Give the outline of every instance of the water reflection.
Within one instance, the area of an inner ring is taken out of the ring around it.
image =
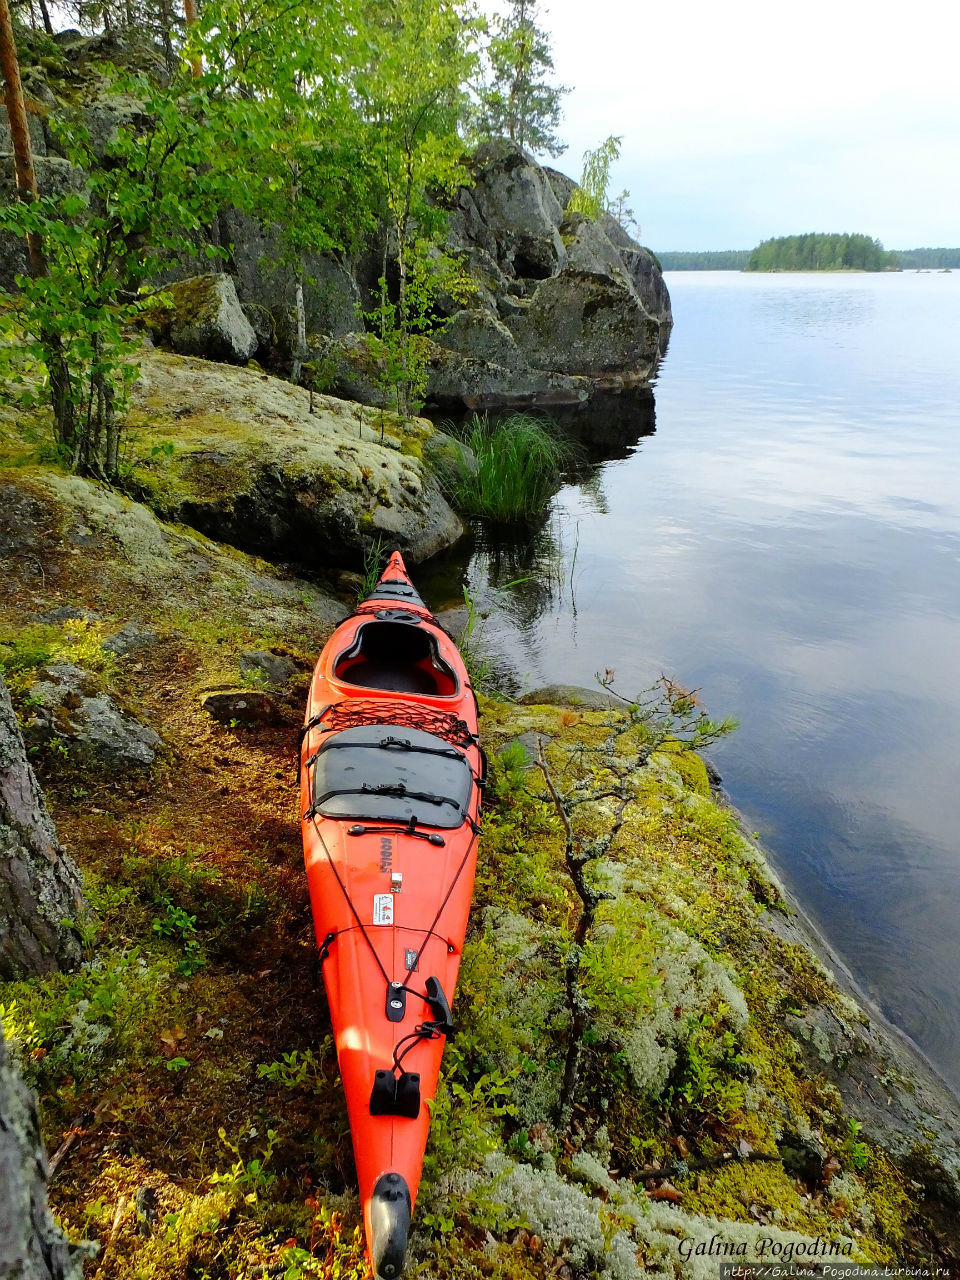
[[[921,1043],[950,1082],[960,1086],[960,993],[954,980],[960,933],[955,904],[960,854],[960,495],[955,482],[960,455],[960,365],[954,357],[960,320],[960,274],[830,278],[675,276],[670,279],[677,325],[653,397],[614,397],[569,416],[596,453],[557,496],[549,519],[506,544],[481,532],[448,567],[444,593],[459,599],[465,584],[478,605],[489,650],[510,655],[510,679],[530,687],[547,682],[592,683],[596,670],[613,666],[623,689],[646,687],[664,671],[703,691],[711,715],[739,717],[742,729],[715,749],[731,797],[763,834],[781,871],[859,980],[897,1023]]]
[[[758,322],[793,334],[814,335],[826,333],[832,337],[841,329],[865,325],[875,313],[876,299],[872,293],[849,288],[811,288],[808,282],[798,286],[790,282],[791,278],[780,276],[783,287],[756,293],[753,298],[757,311]]]

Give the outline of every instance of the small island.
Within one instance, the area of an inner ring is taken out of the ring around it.
[[[900,270],[900,265],[896,254],[885,250],[881,242],[863,234],[835,233],[809,233],[800,235],[772,238],[761,242],[751,253],[744,268],[748,271],[879,271]]]

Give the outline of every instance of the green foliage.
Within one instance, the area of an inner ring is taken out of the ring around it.
[[[271,1128],[266,1131],[266,1145],[255,1155],[246,1158],[241,1152],[241,1146],[245,1141],[252,1142],[258,1135],[257,1129],[252,1126],[240,1134],[235,1143],[228,1139],[224,1128],[219,1128],[218,1135],[222,1144],[235,1158],[227,1172],[212,1174],[208,1180],[211,1187],[223,1189],[229,1196],[236,1196],[249,1206],[255,1205],[261,1195],[275,1183],[276,1175],[267,1168],[272,1158],[278,1142],[277,1132]]]
[[[160,255],[185,255],[222,193],[206,158],[205,99],[192,83],[175,80],[165,88],[145,77],[117,73],[109,89],[115,101],[129,107],[105,143],[92,137],[79,110],[51,122],[61,152],[75,167],[77,183],[62,194],[0,206],[0,229],[18,236],[34,236],[42,247],[44,271],[35,278],[19,278],[0,315],[0,370],[28,408],[41,397],[52,403],[57,447],[65,465],[84,473],[115,479],[121,466],[121,416],[138,369],[125,334],[144,305],[146,280]],[[41,372],[39,392],[35,374]]]
[[[359,4],[346,0],[283,4],[272,0],[251,9],[232,0],[211,0],[190,33],[189,51],[204,67],[202,81],[212,101],[207,125],[217,150],[216,167],[236,173],[230,203],[258,219],[278,239],[278,264],[292,269],[296,285],[296,341],[292,378],[299,381],[306,350],[306,320],[303,295],[308,255],[353,252],[369,239],[375,229],[374,191],[362,123],[351,97],[356,74],[370,53]]]
[[[309,1250],[293,1245],[284,1247],[280,1252],[278,1261],[283,1267],[282,1280],[360,1280],[368,1280],[369,1271],[364,1252],[363,1234],[359,1223],[350,1230],[343,1220],[343,1215],[322,1205],[317,1205],[311,1237],[317,1240]]]
[[[427,248],[440,242],[446,219],[440,203],[468,179],[459,128],[467,106],[466,87],[476,63],[476,41],[481,27],[475,16],[447,0],[398,0],[388,8],[368,0],[364,12],[371,59],[357,76],[356,91],[360,114],[367,126],[365,137],[370,171],[388,232],[396,269],[395,285],[387,286],[387,244],[376,319],[379,340],[386,346],[390,384],[396,387],[398,411],[407,412],[421,401],[425,384],[426,350],[423,335],[430,326],[431,302],[452,270]]]
[[[484,52],[482,81],[477,91],[476,130],[481,137],[506,136],[534,152],[558,157],[566,148],[557,135],[561,114],[561,101],[568,88],[550,83],[549,76],[553,69],[549,35],[539,26],[536,0],[511,0],[507,12],[490,18],[490,37]]]
[[[859,1135],[862,1129],[862,1124],[851,1117],[847,1123],[847,1132],[844,1142],[844,1151],[855,1169],[860,1172],[866,1169],[870,1161],[870,1147],[864,1142],[859,1140]]]
[[[747,1063],[739,1050],[737,1039],[733,1032],[724,1027],[725,1008],[721,1005],[716,1011],[688,1017],[688,1033],[683,1042],[678,1064],[664,1092],[664,1099],[668,1106],[698,1110],[724,1119],[742,1107],[745,1099],[745,1086],[738,1077]]]
[[[814,233],[765,240],[753,250],[745,268],[749,271],[808,271],[812,270],[833,271],[848,270],[879,271],[897,268],[897,255],[885,251],[880,241],[861,234],[838,234]]]
[[[402,414],[418,412],[423,404],[427,386],[430,345],[426,335],[440,331],[447,323],[438,317],[435,306],[442,294],[461,304],[474,292],[472,282],[454,260],[421,238],[415,238],[405,252],[405,284],[395,301],[391,297],[386,275],[380,278],[378,306],[364,317],[373,331],[367,337],[375,384],[387,396],[394,398],[396,411]]]
[[[322,1066],[322,1059],[333,1049],[332,1037],[327,1036],[321,1049],[319,1060],[310,1048],[303,1051],[294,1050],[283,1053],[280,1060],[267,1064],[259,1064],[257,1068],[258,1078],[265,1079],[289,1089],[298,1089],[313,1093],[320,1094],[330,1085]]]
[[[152,966],[136,947],[102,952],[70,974],[56,974],[29,982],[7,984],[0,988],[0,1011],[6,1039],[15,1046],[28,1083],[41,1094],[62,1089],[63,1080],[70,1080],[72,1088],[105,1083],[122,1064],[122,1057],[137,1053],[138,1024],[155,1008],[169,974],[165,968]]]
[[[608,669],[604,674],[597,673],[597,679],[603,688],[621,698],[627,710],[631,723],[641,730],[648,744],[647,755],[660,748],[674,754],[684,751],[698,751],[735,731],[739,723],[731,716],[717,722],[709,717],[699,697],[699,690],[690,690],[663,674],[657,683],[642,691],[633,699],[625,698],[613,689],[615,673]]]
[[[534,516],[543,510],[555,491],[563,469],[573,461],[573,447],[559,435],[557,428],[546,420],[520,412],[499,418],[492,418],[488,415],[474,415],[462,429],[449,425],[444,428],[461,441],[472,452],[475,466],[466,452],[461,452],[440,473],[441,484],[454,506],[463,513],[503,524]]]
[[[375,588],[384,569],[387,559],[387,553],[383,545],[382,536],[378,535],[376,539],[364,548],[363,572],[361,584],[357,591],[357,603],[362,602]]]
[[[581,958],[581,980],[584,993],[593,1011],[595,1024],[602,1025],[609,1034],[650,1009],[660,980],[656,950],[657,937],[634,902],[619,897],[601,905],[598,915],[598,929],[585,943]]]
[[[584,153],[581,177],[578,185],[572,194],[568,206],[569,211],[582,213],[596,220],[608,206],[608,189],[611,165],[619,158],[622,137],[610,136],[595,149]]]
[[[40,669],[51,663],[68,663],[108,676],[115,670],[116,655],[102,647],[103,625],[92,624],[85,619],[70,619],[61,624],[31,624],[13,631],[0,632],[0,669],[14,694],[25,694]]]
[[[184,908],[173,903],[169,897],[165,896],[161,899],[161,904],[164,908],[164,915],[153,920],[152,928],[159,937],[172,939],[183,947],[183,955],[176,965],[176,971],[184,976],[191,976],[206,965],[206,955],[197,935],[196,916],[188,914]]]

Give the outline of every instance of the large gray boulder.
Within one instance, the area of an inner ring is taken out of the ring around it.
[[[584,376],[623,371],[651,372],[659,356],[660,324],[648,313],[626,279],[570,267],[561,274],[540,283],[526,311],[508,321],[518,346],[531,367]]]
[[[84,910],[80,877],[70,857],[61,846],[43,796],[27,758],[25,746],[6,686],[0,675],[0,981],[21,978],[70,966],[81,959],[77,935],[68,922],[77,920]],[[0,1274],[3,1274],[3,1227],[0,1221]],[[3,1182],[3,1161],[0,1157],[0,1188]],[[0,1111],[0,1142],[3,1135],[2,1115]]]
[[[577,184],[557,171],[544,169],[515,144],[501,139],[479,148],[472,161],[473,186],[458,192],[451,209],[447,246],[473,282],[474,296],[467,309],[450,314],[445,330],[435,335],[437,343],[455,355],[432,363],[428,394],[436,402],[536,404],[575,403],[591,391],[640,384],[651,376],[664,350],[672,323],[669,297],[655,259],[606,213],[596,220],[566,208]]]
[[[225,208],[220,215],[220,234],[222,242],[229,247],[229,269],[236,281],[237,292],[244,305],[263,309],[271,316],[273,333],[281,346],[291,348],[294,338],[294,313],[296,293],[296,278],[293,268],[283,257],[278,228],[262,225],[253,218],[232,208]],[[340,337],[357,329],[363,302],[356,276],[339,261],[329,256],[307,255],[304,265],[304,303],[308,333],[325,334]]]
[[[177,353],[217,361],[244,363],[252,357],[259,344],[255,330],[241,308],[232,277],[225,274],[209,274],[190,278],[170,286],[167,290],[173,300],[174,308],[169,331],[171,345]]]

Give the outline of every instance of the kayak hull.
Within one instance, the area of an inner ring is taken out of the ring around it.
[[[401,1274],[407,1231],[416,1200],[436,1088],[473,891],[483,765],[477,734],[476,702],[461,656],[414,591],[399,555],[394,554],[372,595],[338,628],[321,653],[312,680],[301,747],[301,812],[306,874],[351,1129],[368,1250],[376,1275],[386,1280]]]

